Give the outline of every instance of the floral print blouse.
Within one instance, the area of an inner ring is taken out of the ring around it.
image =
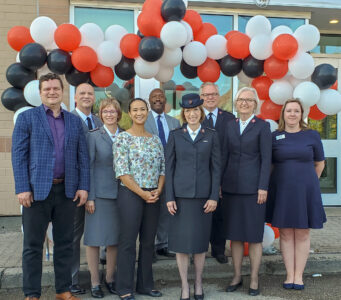
[[[115,173],[117,178],[123,175],[131,175],[137,184],[142,188],[157,188],[158,186],[159,176],[165,175],[165,163],[163,146],[158,136],[154,135],[151,137],[144,137],[134,136],[127,132],[121,132],[116,138],[113,145],[113,152]]]

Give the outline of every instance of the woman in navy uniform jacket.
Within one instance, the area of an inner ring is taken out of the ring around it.
[[[222,154],[223,166],[222,185],[221,185],[223,196],[222,208],[225,221],[226,239],[231,240],[232,256],[234,268],[234,276],[231,283],[227,288],[226,292],[232,292],[242,285],[241,271],[244,241],[249,243],[249,253],[251,265],[251,278],[249,294],[255,296],[259,294],[258,279],[258,274],[262,253],[262,244],[264,229],[265,213],[268,185],[271,167],[272,140],[269,124],[254,115],[259,102],[256,89],[244,87],[236,94],[235,107],[241,118],[229,121],[226,129]]]
[[[176,252],[177,261],[182,284],[182,291],[180,299],[190,299],[190,292],[187,277],[189,254],[194,254],[194,262],[196,275],[194,293],[194,299],[203,299],[204,295],[202,287],[202,275],[205,259],[205,253],[208,249],[211,227],[212,213],[216,208],[219,197],[220,175],[220,147],[218,134],[214,129],[204,128],[200,124],[205,116],[202,106],[203,101],[196,93],[183,96],[181,105],[182,109],[181,116],[184,123],[183,127],[170,132],[166,152],[166,198],[168,210],[172,215],[169,234],[169,250]]]

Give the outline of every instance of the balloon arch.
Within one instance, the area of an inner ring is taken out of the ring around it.
[[[319,31],[315,26],[307,24],[301,26],[294,32],[287,26],[279,26],[272,29],[269,19],[261,15],[254,16],[247,23],[245,33],[232,30],[224,36],[218,34],[215,26],[209,23],[203,23],[199,12],[186,8],[187,0],[146,0],[137,19],[138,30],[137,34],[128,33],[121,25],[112,25],[103,32],[99,26],[93,23],[87,23],[78,28],[72,24],[57,25],[52,19],[45,16],[37,17],[28,28],[21,26],[16,26],[10,29],[7,36],[9,45],[18,52],[17,62],[7,67],[6,78],[12,86],[4,91],[1,96],[2,104],[8,109],[13,111],[29,109],[27,107],[41,104],[38,87],[37,72],[46,64],[50,71],[65,76],[68,83],[74,86],[84,82],[89,82],[99,87],[106,87],[112,84],[115,76],[123,80],[131,80],[136,75],[145,79],[154,78],[162,83],[171,80],[176,66],[180,65],[181,73],[187,78],[198,78],[202,81],[215,82],[219,79],[221,72],[227,76],[236,76],[256,89],[260,99],[264,101],[260,110],[262,119],[278,120],[281,107],[288,98],[300,98],[311,119],[320,120],[327,115],[332,115],[341,111],[341,95],[337,90],[337,70],[329,64],[322,64],[315,67],[313,58],[308,52],[318,45],[320,37]]]

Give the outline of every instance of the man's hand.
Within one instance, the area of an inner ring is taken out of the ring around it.
[[[18,194],[17,195],[18,199],[20,204],[27,208],[31,207],[31,203],[33,202],[32,192],[23,192]]]
[[[79,204],[76,206],[79,207],[85,204],[87,200],[88,194],[89,193],[85,190],[77,190],[75,196],[73,200],[75,202],[79,197]]]
[[[95,211],[95,201],[91,200],[87,200],[89,201],[86,201],[85,206],[86,211],[90,214],[93,214]]]

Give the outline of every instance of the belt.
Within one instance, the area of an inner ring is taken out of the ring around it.
[[[62,178],[60,179],[53,179],[52,184],[59,184],[64,182],[64,179]]]

